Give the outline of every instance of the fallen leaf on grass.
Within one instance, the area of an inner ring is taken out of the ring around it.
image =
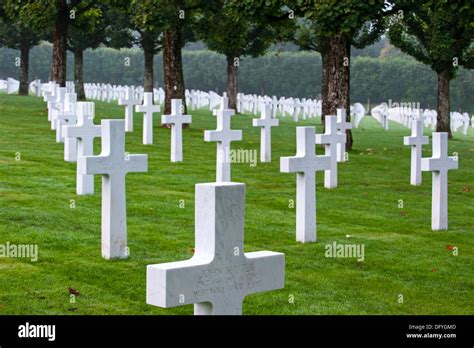
[[[69,293],[77,296],[80,296],[80,292],[77,290],[73,288],[68,288]]]

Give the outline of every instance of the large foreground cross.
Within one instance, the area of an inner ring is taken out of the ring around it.
[[[244,253],[244,222],[245,200],[245,184],[235,183],[209,183],[196,185],[195,208],[195,253],[191,260],[152,265],[147,266],[147,303],[153,305],[166,308],[190,304],[194,304],[194,314],[199,315],[242,315],[242,302],[246,296],[253,293],[284,288],[285,258],[284,254],[267,251]]]

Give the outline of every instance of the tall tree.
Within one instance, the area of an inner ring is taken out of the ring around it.
[[[380,34],[382,24],[385,17],[395,12],[399,8],[391,5],[385,0],[354,1],[350,0],[333,1],[321,0],[267,0],[263,2],[256,0],[246,0],[241,6],[251,13],[263,13],[283,7],[287,8],[293,15],[289,18],[299,17],[303,19],[312,37],[310,41],[312,49],[321,53],[323,63],[322,82],[322,115],[335,114],[337,108],[350,108],[349,92],[350,70],[350,51],[351,45],[358,45],[357,41],[361,39],[359,47],[372,41]],[[351,150],[353,143],[352,130],[347,130],[347,139],[346,148]],[[365,29],[367,33],[360,35],[361,29]],[[401,3],[406,0],[398,0],[397,6]],[[350,113],[348,112],[347,117],[350,121]]]
[[[67,40],[71,23],[77,19],[85,12],[95,6],[96,2],[92,0],[14,0],[22,4],[21,15],[22,20],[30,24],[31,27],[37,30],[45,28],[52,28],[52,41],[53,45],[51,73],[51,80],[55,81],[65,87],[67,67]]]
[[[157,9],[165,20],[163,24],[163,61],[164,77],[165,105],[164,112],[167,113],[171,112],[171,99],[182,99],[185,113],[186,111],[185,88],[182,59],[182,48],[187,41],[191,41],[193,38],[192,28],[195,20],[195,12],[201,8],[208,0],[160,0]]]
[[[265,53],[269,46],[278,40],[280,34],[278,29],[283,28],[282,23],[290,23],[290,21],[279,21],[271,20],[265,16],[251,16],[239,10],[239,6],[233,6],[234,2],[227,0],[217,0],[208,3],[198,21],[197,22],[197,30],[199,35],[211,50],[225,55],[227,64],[227,92],[229,99],[229,106],[235,109],[237,100],[237,76],[240,59],[245,56],[257,57]]]
[[[101,10],[97,8],[94,8],[87,11],[71,25],[66,46],[74,55],[74,79],[78,100],[85,100],[84,80],[83,75],[84,55],[84,51],[89,48],[97,48],[106,38],[106,33],[107,25],[103,19]]]
[[[147,92],[152,92],[154,87],[154,56],[163,48],[163,36],[162,32],[164,27],[164,16],[158,9],[160,5],[160,0],[131,0],[129,7],[131,28],[138,34],[135,41],[143,50],[144,54],[144,90]]]
[[[419,1],[416,8],[402,17],[396,18],[390,26],[389,35],[391,43],[419,61],[428,65],[437,73],[438,79],[437,106],[437,132],[448,132],[449,138],[453,138],[450,127],[450,82],[455,76],[459,66],[463,66],[472,69],[474,65],[474,7],[470,0],[447,1],[432,0]]]
[[[398,8],[384,0],[360,1],[345,0],[341,1],[306,0],[294,4],[295,8],[306,20],[306,27],[299,39],[303,41],[303,47],[308,47],[321,53],[323,67],[322,76],[322,115],[335,115],[337,108],[344,108],[349,111],[350,107],[350,69],[351,45],[360,48],[376,42],[384,30],[387,17],[402,9]],[[347,139],[346,148],[351,149],[353,145],[353,138],[351,130],[347,130]],[[347,111],[347,120],[350,121],[350,113]]]
[[[29,25],[22,20],[20,16],[21,4],[15,1],[4,1],[6,0],[0,2],[0,45],[20,51],[20,78],[19,95],[28,95],[29,85],[29,57],[31,48],[39,44],[40,40],[44,38],[44,32],[32,30]]]
[[[117,48],[132,46],[131,34],[127,28],[123,25],[125,19],[124,14],[109,1],[105,0],[98,3],[93,7],[86,11],[71,24],[67,41],[67,49],[73,53],[74,57],[74,78],[78,100],[85,100],[84,81],[83,75],[84,65],[84,51],[88,49],[94,49],[102,45]]]

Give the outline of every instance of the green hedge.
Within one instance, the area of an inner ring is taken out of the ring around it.
[[[400,56],[383,58],[359,57],[351,59],[351,100],[365,103],[369,99],[373,104],[387,100],[420,102],[423,107],[436,108],[436,75],[430,68],[408,57]],[[321,90],[321,60],[318,54],[311,52],[272,52],[257,59],[245,58],[240,61],[239,88],[242,92],[292,97],[319,97]],[[143,80],[143,53],[137,49],[114,50],[107,47],[85,52],[85,80],[89,82],[108,82],[114,84],[141,84]],[[184,51],[183,58],[186,87],[190,89],[213,90],[220,93],[225,89],[226,75],[225,58],[221,55],[208,51]],[[460,70],[458,76],[451,85],[452,109],[474,112],[474,72],[467,70]],[[30,78],[39,78],[44,81],[48,79],[50,72],[51,48],[49,43],[33,48],[30,60]],[[18,78],[19,68],[14,64],[19,52],[10,49],[0,48],[0,78],[13,77]],[[155,80],[158,85],[163,84],[162,54],[155,56]],[[72,56],[68,54],[68,79],[72,79]],[[127,57],[130,61],[130,66],[124,65]]]

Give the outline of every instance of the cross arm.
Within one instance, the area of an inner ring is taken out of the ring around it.
[[[419,145],[424,145],[429,143],[429,137],[427,136],[418,137],[410,136],[405,136],[404,139],[404,145],[412,145],[410,146]]]
[[[128,155],[127,159],[125,161],[127,170],[125,171],[130,172],[147,172],[148,170],[148,159],[147,155],[137,154],[133,155]]]
[[[282,253],[267,251],[260,251],[258,252],[244,253],[248,263],[252,265],[252,272],[247,273],[247,284],[246,293],[249,294],[257,292],[267,291],[276,289],[280,289],[284,287],[285,273],[285,255]]]
[[[421,170],[424,171],[446,171],[456,169],[458,169],[459,162],[456,158],[452,156],[453,157],[447,157],[442,159],[438,158],[422,158],[421,165]]]
[[[112,168],[110,168],[110,162],[107,156],[98,155],[100,156],[79,156],[77,160],[78,174],[85,175],[107,175],[112,172]]]
[[[200,296],[199,288],[203,288],[207,285],[205,279],[205,269],[210,264],[197,262],[193,258],[189,260],[160,264],[151,265],[147,266],[147,296],[146,303],[164,308],[168,308],[183,305],[204,302],[209,299],[205,296]]]
[[[303,163],[304,159],[305,158],[296,156],[294,157],[281,157],[280,160],[280,171],[282,172],[289,173],[300,172],[304,172]]]

